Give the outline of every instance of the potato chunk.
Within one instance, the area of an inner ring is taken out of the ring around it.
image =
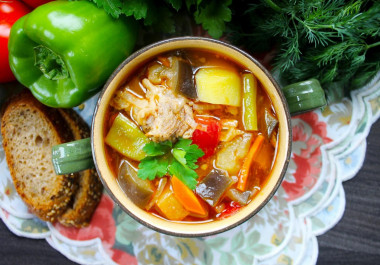
[[[237,136],[232,140],[223,144],[221,150],[217,152],[216,165],[217,167],[225,170],[231,175],[236,175],[239,171],[241,162],[247,154],[249,150],[253,137],[251,133],[244,133],[243,135]]]
[[[198,98],[200,101],[214,104],[218,104],[236,106],[241,106],[242,100],[242,82],[241,78],[239,74],[236,70],[232,68],[211,67],[209,68],[202,68],[198,70],[195,76]]]
[[[170,220],[172,220],[179,221],[184,219],[189,213],[176,198],[173,191],[170,189],[169,185],[167,185],[157,200],[156,205],[158,211],[165,217]]]

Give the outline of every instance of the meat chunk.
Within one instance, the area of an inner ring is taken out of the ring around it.
[[[149,80],[145,78],[142,81],[143,86],[147,89],[146,98],[140,98],[129,91],[127,87],[117,93],[111,104],[116,108],[130,112],[133,118],[142,128],[145,134],[153,141],[158,142],[168,140],[172,141],[179,137],[190,138],[197,126],[193,116],[193,110],[188,99],[181,95],[177,94],[164,86],[152,84]]]

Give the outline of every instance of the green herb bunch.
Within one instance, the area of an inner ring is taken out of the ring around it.
[[[330,100],[336,100],[350,90],[357,88],[363,85],[380,70],[380,1],[355,1],[333,0],[324,1],[314,0],[281,0],[275,1],[263,0],[254,4],[245,1],[234,4],[231,8],[234,12],[228,31],[231,41],[244,47],[251,52],[261,52],[273,47],[276,51],[273,64],[280,73],[281,77],[285,84],[293,83],[311,78],[318,79],[328,94]]]
[[[201,25],[213,38],[220,38],[224,32],[226,27],[225,23],[231,21],[231,11],[229,7],[233,0],[89,0],[97,4],[97,6],[103,9],[115,18],[119,18],[121,16],[132,17],[137,20],[142,22],[143,26],[148,28],[151,27],[155,31],[167,33],[175,33],[179,21],[185,17],[192,17],[196,23]]]

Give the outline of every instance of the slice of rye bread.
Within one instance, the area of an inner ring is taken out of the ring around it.
[[[73,140],[73,135],[65,121],[57,110],[46,106],[37,101],[30,92],[24,92],[12,98],[7,104],[1,122],[1,132],[3,139],[3,145],[7,162],[16,190],[31,211],[43,220],[53,222],[66,210],[72,196],[76,191],[75,174],[63,175],[56,175],[53,168],[52,160],[52,146]]]
[[[78,187],[78,191],[73,196],[73,200],[69,207],[58,219],[60,223],[66,226],[74,226],[80,228],[88,225],[102,195],[103,187],[95,169],[90,169],[79,172]],[[85,122],[74,110],[68,109],[59,109],[60,113],[66,121],[73,132],[75,140],[77,140],[90,137],[90,128]]]

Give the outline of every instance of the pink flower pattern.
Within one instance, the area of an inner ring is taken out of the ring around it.
[[[115,243],[116,231],[116,224],[114,219],[112,215],[114,204],[111,198],[104,193],[100,202],[94,214],[90,223],[87,227],[79,229],[75,228],[68,228],[63,226],[58,223],[53,226],[64,236],[70,239],[80,241],[89,240],[97,238],[101,239],[104,249],[111,258],[118,264],[137,264],[137,258],[121,250],[115,249],[113,247]]]
[[[321,146],[332,141],[327,135],[326,123],[319,121],[318,116],[315,112],[309,112],[292,118],[293,128],[292,127],[293,137],[293,141],[291,163],[290,161],[288,172],[293,172],[291,177],[286,177],[283,182],[282,186],[287,194],[288,201],[292,201],[301,197],[311,189],[315,185],[321,171],[322,165]]]

